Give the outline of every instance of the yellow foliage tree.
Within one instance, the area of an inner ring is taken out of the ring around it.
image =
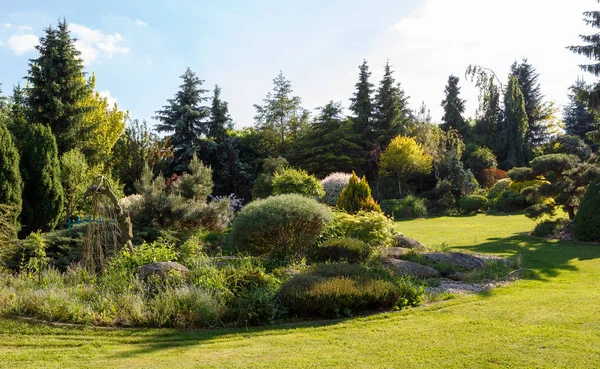
[[[432,172],[432,157],[411,137],[400,135],[393,139],[387,148],[380,157],[379,164],[379,171],[381,175],[395,175],[397,179],[398,183],[399,196],[401,196],[402,187],[402,183],[412,177],[419,175],[426,175]]]

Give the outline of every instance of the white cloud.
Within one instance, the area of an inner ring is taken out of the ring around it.
[[[106,34],[99,30],[93,30],[84,26],[76,24],[70,24],[71,34],[78,39],[76,43],[77,48],[81,51],[81,56],[86,66],[92,64],[101,56],[111,57],[119,54],[123,55],[129,53],[129,48],[121,45],[125,39],[118,33],[110,34]]]
[[[112,109],[113,105],[117,102],[117,99],[112,96],[109,90],[104,90],[98,92],[100,96],[106,99],[110,108]]]
[[[147,26],[147,25],[148,24],[143,21],[139,19],[136,19],[135,22],[136,25],[144,27]]]
[[[33,32],[33,28],[29,25],[25,24],[27,25],[19,26],[17,29],[18,32],[21,33],[29,33]]]
[[[468,99],[467,115],[474,115],[477,103],[477,93],[472,83],[465,81],[464,74],[468,64],[475,64],[494,69],[504,83],[511,63],[526,57],[538,71],[543,92],[548,99],[555,100],[561,105],[566,101],[567,89],[582,73],[576,65],[586,61],[565,49],[566,45],[581,44],[577,34],[594,33],[593,29],[585,28],[581,13],[592,6],[588,0],[553,1],[552,6],[533,0],[506,0],[502,1],[480,0],[423,0],[416,10],[390,27],[377,43],[376,47],[368,59],[376,79],[380,77],[382,66],[388,58],[396,71],[396,78],[411,97],[411,105],[415,110],[423,100],[431,110],[434,119],[439,120],[443,114],[440,103],[443,98],[443,90],[449,74],[461,76],[462,96]]]
[[[22,55],[30,51],[34,50],[36,45],[39,43],[39,39],[36,35],[30,34],[23,34],[19,35],[13,35],[8,39],[7,44],[10,49],[17,55]]]

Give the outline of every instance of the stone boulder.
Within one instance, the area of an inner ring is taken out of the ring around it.
[[[389,259],[384,260],[383,265],[389,268],[393,271],[398,275],[402,276],[406,276],[408,275],[423,279],[436,278],[441,277],[441,273],[435,269],[417,263],[396,259]]]
[[[177,272],[184,276],[188,274],[189,272],[188,268],[176,262],[158,262],[145,265],[139,268],[139,275],[141,279],[145,279],[149,277],[154,275],[158,275],[163,277],[167,275],[172,271]]]
[[[426,249],[425,246],[424,246],[417,241],[411,238],[400,235],[395,235],[394,238],[395,242],[394,246],[403,248],[414,249],[418,249],[422,250]]]
[[[411,251],[410,249],[401,247],[389,247],[391,248],[386,248],[385,253],[386,251],[387,257],[394,259],[402,259],[402,257]]]
[[[443,263],[455,267],[467,270],[481,269],[485,266],[485,262],[483,258],[463,253],[457,252],[429,252],[427,253],[423,253],[423,257],[424,257],[429,261],[435,263]]]

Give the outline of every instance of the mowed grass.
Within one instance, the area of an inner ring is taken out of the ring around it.
[[[413,309],[348,320],[232,330],[179,331],[173,330],[108,329],[86,327],[59,327],[10,319],[0,320],[0,367],[180,368],[187,367],[300,368],[309,367],[371,368],[375,367],[392,368],[552,368],[569,367],[594,368],[600,365],[600,245],[569,242],[551,242],[525,235],[535,226],[533,222],[521,215],[505,216],[478,216],[468,217],[447,217],[398,222],[397,229],[427,245],[436,246],[446,243],[454,249],[505,255],[521,254],[524,267],[528,270],[526,278],[483,295],[468,296]]]

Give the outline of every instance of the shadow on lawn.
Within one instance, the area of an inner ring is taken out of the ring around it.
[[[524,233],[505,238],[489,238],[485,242],[474,245],[452,247],[456,250],[462,250],[480,253],[484,253],[503,254],[513,256],[520,254],[522,258],[522,265],[528,272],[525,276],[526,279],[546,280],[549,278],[555,277],[562,271],[577,271],[577,268],[570,262],[574,260],[588,260],[600,258],[600,244],[596,244],[568,241],[557,241],[534,237]]]

